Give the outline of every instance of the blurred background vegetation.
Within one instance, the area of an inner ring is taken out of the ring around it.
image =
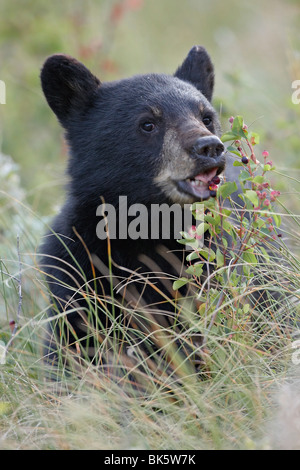
[[[20,168],[21,184],[25,189],[34,211],[41,214],[52,214],[63,200],[64,176],[67,154],[62,131],[43,97],[39,81],[39,71],[46,57],[52,53],[61,52],[73,55],[88,66],[103,81],[121,78],[135,73],[158,72],[173,73],[194,43],[204,45],[211,55],[215,65],[216,81],[214,104],[220,112],[224,130],[228,125],[228,116],[240,114],[254,130],[261,134],[263,145],[268,151],[278,170],[297,178],[300,168],[300,136],[299,131],[300,105],[291,104],[291,81],[300,78],[300,0],[255,0],[251,2],[236,0],[96,0],[80,1],[0,0],[0,79],[6,83],[6,104],[0,105],[0,152],[11,156]],[[284,189],[285,197],[293,210],[298,204],[295,185],[292,179]]]

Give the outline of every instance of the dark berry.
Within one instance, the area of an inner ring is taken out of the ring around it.
[[[217,193],[215,190],[210,190],[210,196],[212,197],[216,197]]]
[[[244,164],[248,164],[249,160],[246,156],[243,156],[242,159],[242,163]]]
[[[214,178],[212,178],[211,182],[217,185],[220,183],[220,179],[219,176],[216,175]]]

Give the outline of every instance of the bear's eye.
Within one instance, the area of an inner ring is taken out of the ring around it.
[[[155,128],[155,124],[154,123],[150,121],[145,121],[147,122],[143,122],[140,127],[141,127],[142,130],[148,133],[152,132]]]
[[[202,121],[206,127],[209,126],[212,122],[212,118],[209,116],[205,116]]]

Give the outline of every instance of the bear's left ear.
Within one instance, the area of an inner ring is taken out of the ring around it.
[[[188,55],[182,64],[177,70],[174,75],[176,77],[182,80],[189,82],[195,86],[210,102],[213,94],[214,82],[214,68],[210,58],[207,52],[204,47],[200,46],[194,46],[190,51]]]
[[[75,59],[69,56],[61,54],[56,54],[49,57],[46,61],[41,71],[41,80],[42,88],[49,105],[63,126],[65,126],[69,116],[81,111],[90,101],[95,91],[99,88],[101,84],[98,78],[93,75],[86,67]]]

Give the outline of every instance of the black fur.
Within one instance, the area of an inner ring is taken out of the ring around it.
[[[99,265],[99,261],[107,267],[109,263],[107,240],[100,240],[96,235],[96,228],[99,218],[96,214],[97,207],[104,201],[117,207],[120,195],[128,196],[128,204],[141,203],[148,207],[152,204],[173,203],[173,194],[155,181],[164,167],[174,172],[174,180],[199,174],[213,166],[217,167],[219,174],[224,168],[224,156],[222,152],[208,156],[195,151],[196,145],[202,137],[220,136],[220,126],[217,115],[210,102],[213,92],[214,76],[212,63],[204,48],[195,46],[173,76],[158,74],[142,75],[110,83],[102,83],[81,64],[74,59],[64,55],[55,55],[47,59],[41,73],[42,88],[50,106],[65,129],[70,151],[68,170],[70,181],[65,204],[53,223],[52,230],[46,237],[40,251],[43,257],[42,264],[58,310],[87,307],[79,288],[85,283],[81,273],[94,289],[94,276],[101,278],[97,283],[99,292],[110,295],[110,283]],[[181,262],[184,257],[176,240],[130,240],[111,240],[111,252],[114,265],[114,273],[119,279],[131,277],[130,270],[142,274],[150,271],[144,260],[147,256],[160,270],[170,276],[179,274],[177,268],[165,255],[173,251]],[[158,304],[161,311],[169,311],[173,307],[154,289],[136,284],[137,289],[143,291],[143,299],[146,304]],[[79,337],[84,336],[81,317],[76,313],[70,313],[67,318]],[[186,160],[182,160],[179,150],[173,157],[172,142],[167,149],[165,139],[171,128]],[[149,134],[141,127],[147,120],[155,124],[155,130]],[[107,316],[99,308],[98,315],[103,325],[108,325]],[[163,292],[170,294],[158,278],[162,276],[157,274],[157,282]],[[203,120],[208,114],[212,122],[204,125]],[[160,251],[164,245],[164,255]]]

